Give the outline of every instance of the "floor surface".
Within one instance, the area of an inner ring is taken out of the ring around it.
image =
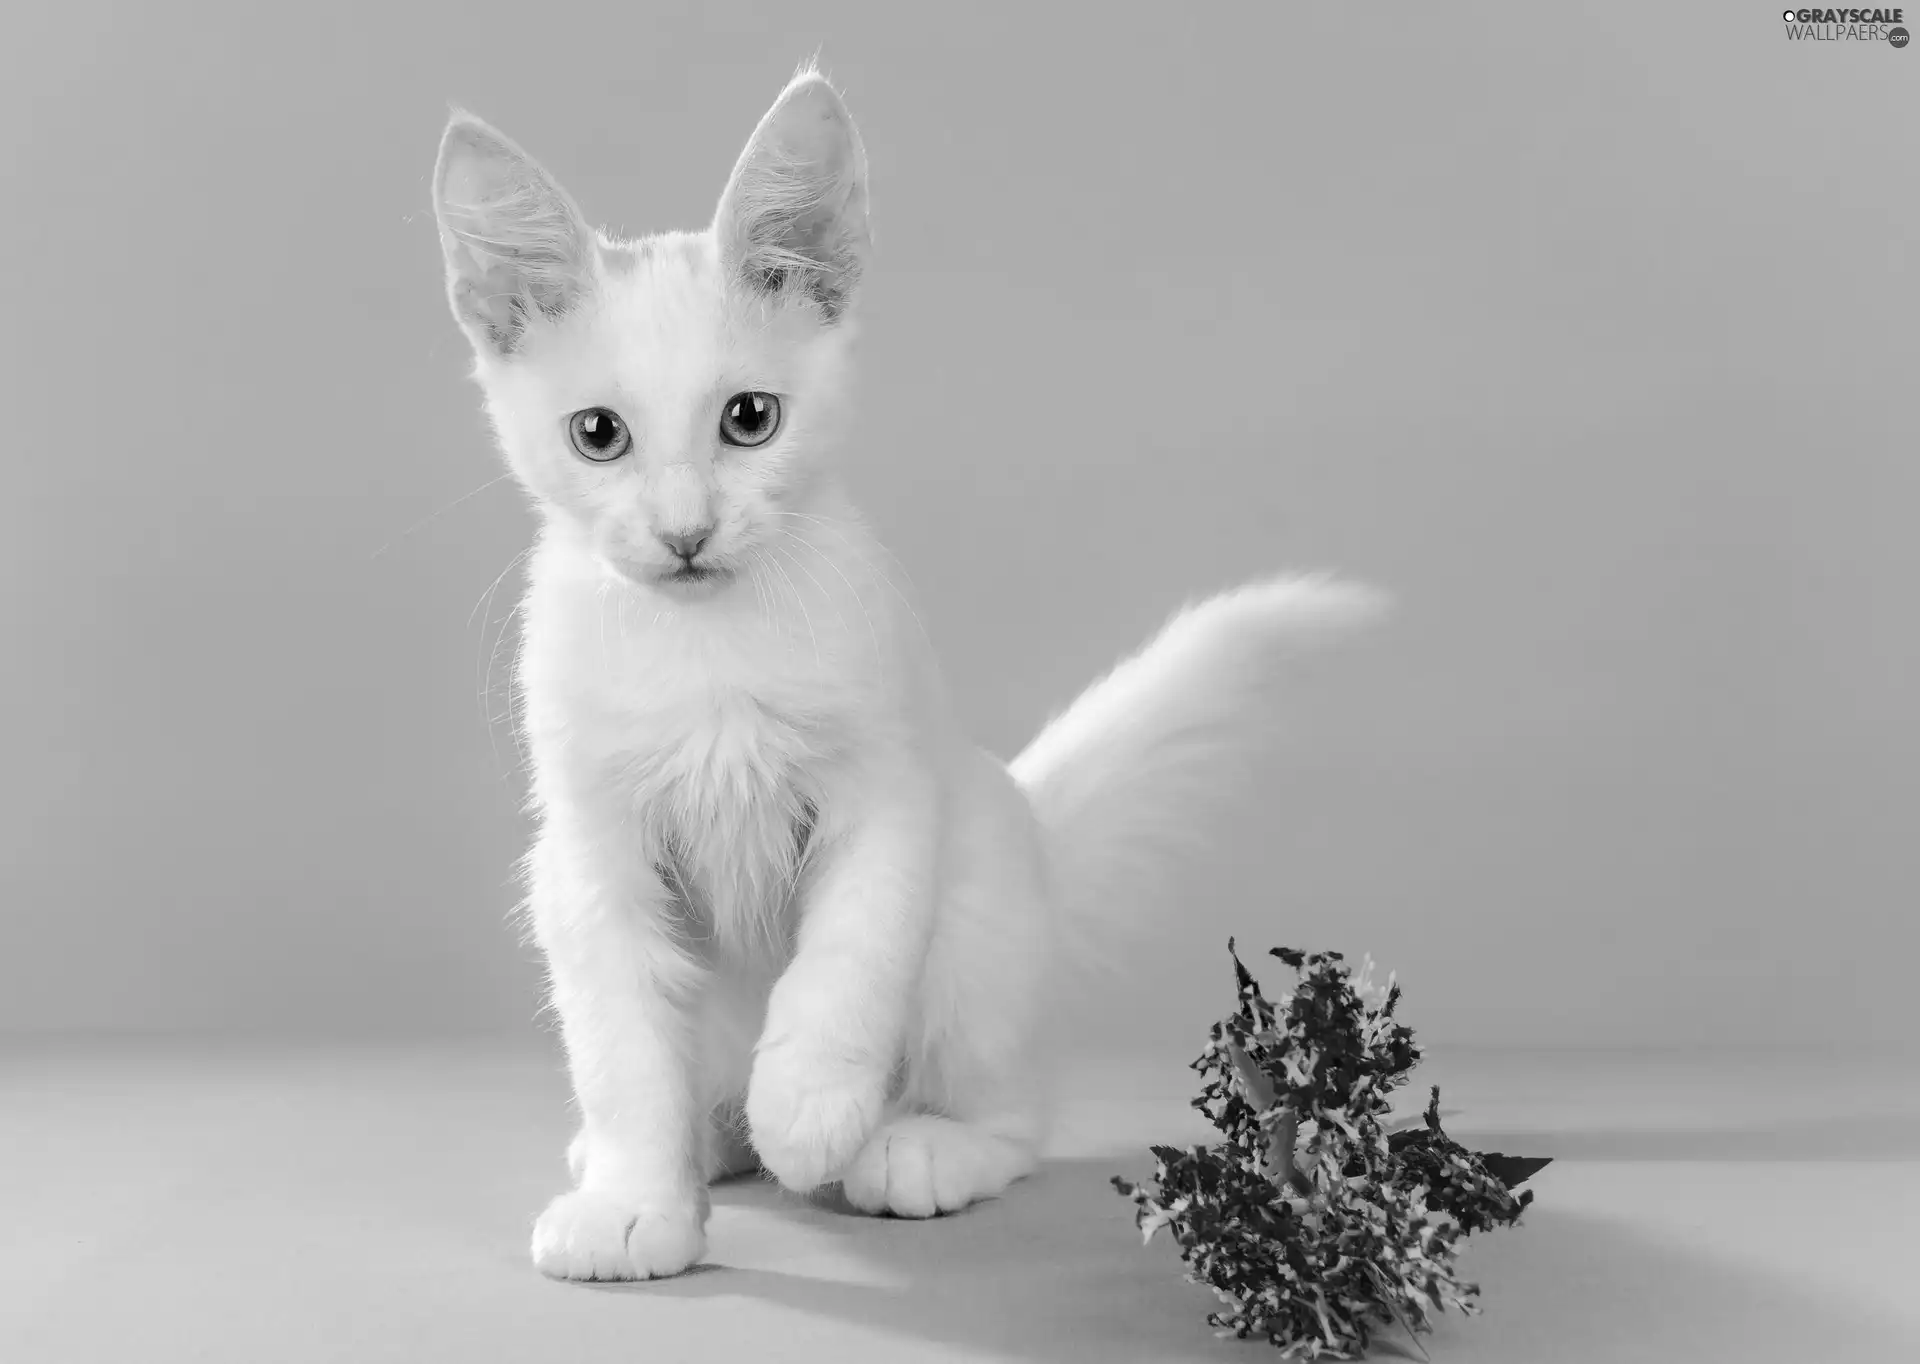
[[[1167,1242],[1143,1247],[1109,1176],[1147,1172],[1147,1142],[1199,1139],[1209,1130],[1183,1104],[1193,1086],[1178,1059],[1089,1062],[1078,1071],[1054,1158],[1037,1177],[967,1214],[926,1223],[858,1219],[808,1205],[754,1181],[716,1191],[709,1266],[673,1282],[601,1287],[546,1282],[526,1262],[529,1219],[564,1180],[565,1092],[551,1056],[463,1047],[309,1048],[62,1043],[0,1052],[0,1359],[12,1364],[243,1364],[628,1361],[1257,1361],[1278,1357],[1267,1345],[1212,1338],[1207,1291],[1185,1283]],[[1432,1058],[1416,1078],[1442,1083],[1450,1132],[1476,1147],[1557,1158],[1534,1182],[1538,1201],[1521,1228],[1475,1238],[1466,1266],[1483,1287],[1484,1315],[1447,1319],[1423,1342],[1432,1359],[1494,1364],[1685,1361],[1920,1362],[1920,1068],[1797,1056],[1456,1052]],[[1379,1345],[1375,1358],[1420,1358],[1404,1336]]]

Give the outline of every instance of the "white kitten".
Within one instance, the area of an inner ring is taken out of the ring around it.
[[[759,1162],[791,1190],[838,1180],[855,1208],[924,1218],[995,1194],[1034,1168],[1046,1127],[1045,1017],[1059,971],[1132,913],[1173,899],[1184,842],[1204,832],[1269,716],[1282,655],[1302,634],[1365,617],[1373,595],[1322,580],[1274,581],[1205,601],[1077,702],[1009,766],[966,740],[880,549],[835,480],[858,284],[869,252],[865,153],[840,97],[811,70],[794,78],[752,135],[707,230],[622,243],[591,231],[568,195],[512,142],[472,116],[455,116],[440,149],[434,189],[454,313],[474,344],[485,402],[512,470],[537,501],[543,523],[529,572],[520,667],[539,833],[526,862],[531,924],[547,962],[582,1122],[568,1157],[577,1184],[538,1218],[531,1251],[540,1270],[569,1279],[671,1276],[703,1255],[709,1178]]]

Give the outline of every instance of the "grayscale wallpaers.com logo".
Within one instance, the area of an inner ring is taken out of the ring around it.
[[[1784,10],[1782,14],[1790,40],[1884,42],[1896,49],[1904,48],[1910,40],[1901,9],[1846,9],[1802,8]]]

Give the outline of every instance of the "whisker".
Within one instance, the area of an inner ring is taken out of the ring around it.
[[[802,537],[782,529],[777,532],[784,538],[812,551],[817,558],[837,575],[846,586],[863,615],[874,649],[876,667],[885,669],[885,655],[871,611],[860,594],[859,589],[840,566],[818,546]]]
[[[806,623],[814,649],[816,668],[824,667],[818,639],[810,613],[800,593],[777,560],[768,560],[786,581]],[[819,582],[799,561],[785,555],[786,559],[809,577],[825,598],[826,592]]]
[[[876,573],[899,601],[914,622],[923,639],[931,646],[931,638],[909,592],[903,590],[887,571],[885,564],[877,562],[863,549],[863,544],[855,541],[839,521],[811,514],[781,510],[772,514],[817,525],[833,533],[843,546],[865,567]],[[911,573],[897,555],[876,540],[868,538],[864,543],[893,564],[912,586]]]
[[[511,471],[501,474],[425,516],[389,540],[369,556],[370,560],[376,560],[389,551],[392,547],[443,515],[483,492],[512,477]]]
[[[489,738],[496,765],[499,761],[496,726],[497,718],[492,711],[492,678],[508,634],[520,613],[523,603],[517,601],[502,619],[500,629],[489,649],[483,686],[482,699],[485,704]],[[522,746],[517,724],[516,680],[510,666],[507,676],[505,717],[516,752],[524,763],[528,758]]]
[[[500,765],[495,718],[491,707],[492,677],[500,645],[520,608],[518,601],[502,621],[499,635],[489,646],[487,638],[491,625],[493,600],[504,579],[533,552],[530,546],[514,555],[483,592],[468,616],[467,626],[471,628],[484,607],[486,619],[481,628],[478,647],[484,654],[484,661],[476,656],[476,671],[482,672],[483,684],[477,698],[487,731],[496,771]]]
[[[512,557],[501,571],[483,592],[470,612],[467,623],[470,628],[479,614],[482,603],[490,599],[499,586],[502,580],[533,553],[533,547],[529,546]]]
[[[758,570],[765,564],[765,557],[757,550],[748,555],[749,567],[748,578],[752,585],[761,619],[771,630],[774,626],[774,604],[772,596],[772,586]]]

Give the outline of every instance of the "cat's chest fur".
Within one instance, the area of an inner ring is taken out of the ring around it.
[[[630,804],[659,870],[696,928],[709,930],[718,945],[726,949],[785,952],[791,928],[791,900],[799,884],[819,808],[818,766],[829,757],[820,747],[817,723],[772,705],[766,698],[736,691],[689,698],[672,708],[667,723],[624,754],[611,794]]]
[[[785,649],[748,631],[698,633],[632,627],[610,641],[551,617],[532,633],[525,671],[529,722],[546,735],[535,743],[536,763],[565,768],[570,791],[596,807],[596,823],[635,857],[648,860],[672,892],[689,938],[729,955],[783,956],[790,946],[793,907],[825,797],[823,778],[843,753],[858,690],[797,665]]]

